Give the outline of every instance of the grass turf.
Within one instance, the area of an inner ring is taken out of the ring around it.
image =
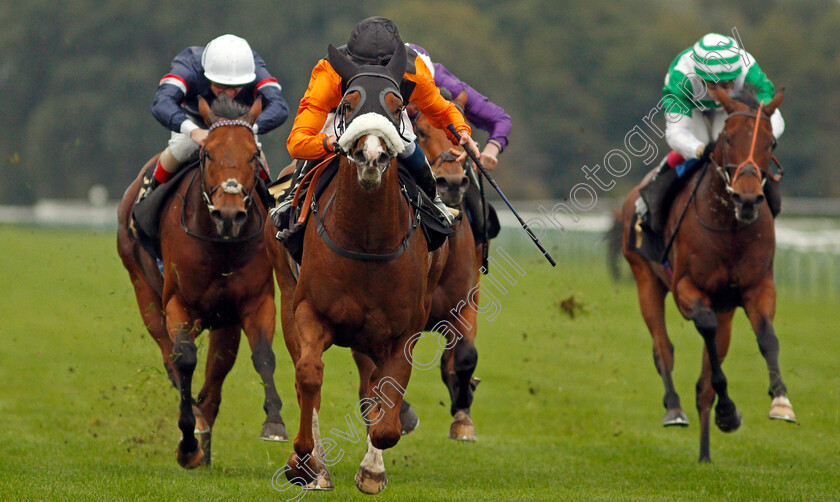
[[[449,400],[437,369],[414,371],[407,395],[421,416],[421,427],[384,454],[390,483],[378,500],[834,500],[840,497],[839,375],[836,300],[797,298],[780,291],[776,327],[781,343],[781,369],[800,423],[769,421],[766,367],[743,314],[736,315],[732,346],[724,366],[731,394],[744,418],[742,428],[731,435],[712,430],[712,465],[698,465],[699,432],[693,386],[700,369],[702,340],[690,324],[679,318],[669,296],[669,328],[676,351],[675,382],[692,425],[685,429],[661,428],[663,386],[652,364],[651,341],[640,316],[633,283],[613,284],[607,278],[601,257],[560,261],[556,270],[530,255],[516,258],[526,273],[503,296],[489,286],[501,307],[497,319],[480,316],[478,375],[483,379],[472,409],[479,441],[468,445],[447,439]],[[116,255],[114,235],[0,226],[0,341],[0,500],[161,500],[212,499],[284,500],[298,493],[273,489],[271,476],[284,464],[292,445],[257,440],[263,418],[261,381],[251,365],[244,336],[238,362],[225,383],[221,411],[214,430],[213,467],[184,472],[174,461],[177,438],[177,397],[163,371],[159,350],[143,328],[128,278]],[[308,493],[307,500],[368,500],[356,489],[352,478],[366,449],[331,432],[333,428],[346,430],[345,415],[354,413],[357,376],[347,349],[334,348],[327,352],[321,418],[322,436],[335,438],[345,457],[330,470],[337,489],[330,493]],[[292,367],[282,341],[278,339],[276,381],[285,405],[282,413],[291,434],[296,434],[298,418]],[[433,337],[418,342],[417,360],[430,361],[436,349]],[[560,308],[560,302],[572,296],[582,304],[573,319]],[[200,359],[206,355],[205,334],[199,340]]]

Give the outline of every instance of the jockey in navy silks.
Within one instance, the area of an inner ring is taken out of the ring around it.
[[[205,142],[208,132],[198,111],[198,97],[203,97],[210,105],[218,96],[225,95],[235,101],[250,107],[261,96],[263,104],[262,111],[253,127],[255,136],[269,132],[285,122],[289,114],[288,106],[283,96],[280,84],[269,72],[263,60],[243,38],[227,34],[214,39],[204,47],[196,46],[190,47],[178,54],[172,62],[170,71],[160,80],[151,109],[156,119],[172,132],[168,147],[161,153],[152,178],[144,177],[139,197],[144,197],[154,187],[169,180],[178,170],[184,162],[191,158]],[[268,173],[261,169],[260,176],[267,180]]]

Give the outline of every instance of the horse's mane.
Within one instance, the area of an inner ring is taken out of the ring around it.
[[[737,95],[732,98],[748,106],[752,109],[757,109],[761,104],[758,98],[757,94],[757,90],[754,86],[750,84],[746,84],[742,89]]]
[[[211,111],[216,115],[221,118],[234,120],[239,118],[251,111],[249,107],[233,100],[226,95],[222,94],[214,100],[211,106]]]

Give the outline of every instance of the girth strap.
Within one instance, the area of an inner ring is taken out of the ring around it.
[[[388,254],[382,254],[366,253],[348,250],[341,247],[330,238],[321,218],[318,213],[317,201],[312,203],[311,212],[317,223],[317,232],[331,250],[343,257],[354,260],[371,262],[372,261],[392,261],[398,258],[405,252],[409,245],[411,237],[416,229],[419,225],[419,212],[417,212],[417,218],[413,221],[410,209],[408,212],[408,231],[400,246],[395,252]],[[333,192],[323,211],[325,215],[333,201],[337,192]],[[403,192],[408,201],[408,195],[403,187]],[[409,206],[412,206],[410,199]]]

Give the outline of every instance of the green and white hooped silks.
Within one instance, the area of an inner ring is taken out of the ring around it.
[[[776,92],[774,86],[761,69],[753,56],[738,46],[733,38],[711,33],[706,35],[694,45],[684,50],[672,61],[665,79],[662,95],[662,106],[672,118],[666,121],[666,140],[669,146],[687,159],[695,158],[697,148],[717,137],[722,129],[726,114],[719,104],[708,94],[704,80],[715,81],[733,81],[732,95],[737,95],[748,83],[756,89],[758,99],[765,104],[771,100]],[[784,130],[784,120],[777,109],[771,118],[774,135],[777,139]]]

